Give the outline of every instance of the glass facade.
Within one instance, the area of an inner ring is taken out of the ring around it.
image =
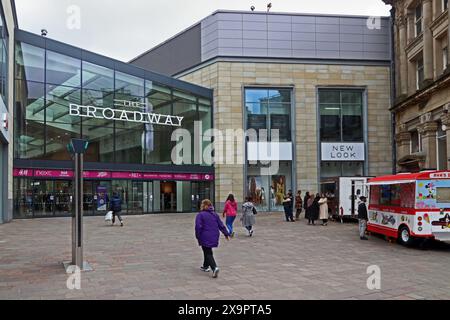
[[[158,172],[166,173],[180,172],[213,174],[213,167],[202,162],[194,163],[194,130],[196,122],[200,122],[203,132],[212,128],[212,94],[203,94],[206,89],[189,90],[193,85],[177,87],[175,80],[158,75],[102,57],[92,58],[93,54],[80,54],[80,50],[63,48],[50,50],[44,42],[40,46],[34,41],[29,42],[18,39],[15,44],[14,151],[15,167],[27,168],[27,164],[36,169],[36,162],[55,165],[59,169],[69,169],[72,157],[66,148],[72,138],[82,138],[90,142],[84,157],[85,163],[95,170],[113,171]],[[84,185],[83,209],[86,215],[104,214],[113,192],[118,192],[123,201],[123,214],[133,214],[159,212],[190,212],[198,209],[199,203],[205,197],[212,198],[212,181],[189,181],[141,179],[135,181],[131,178],[112,179],[86,179]],[[72,179],[14,176],[14,216],[19,218],[69,215],[72,209]],[[110,109],[119,114],[125,111],[132,115],[138,112],[144,115],[157,114],[170,116],[182,118],[181,127],[143,121],[123,121],[100,116],[80,117],[70,113],[70,105]],[[178,165],[172,161],[172,150],[178,141],[172,141],[172,133],[180,127],[191,133],[191,161]]]
[[[245,88],[245,101],[246,129],[255,129],[257,133],[258,141],[263,141],[290,143],[292,140],[291,132],[292,108],[292,88]],[[246,195],[251,197],[258,210],[263,211],[283,211],[282,201],[284,196],[293,188],[293,166],[292,161],[279,161],[279,171],[274,175],[262,175],[263,170],[268,164],[260,161],[256,162],[247,162],[246,170],[247,174],[245,190]],[[278,130],[278,141],[276,138],[271,130]],[[265,131],[258,130],[267,130],[267,139],[265,136]]]
[[[0,14],[0,97],[3,101],[5,106],[8,107],[7,95],[8,81],[8,36],[4,19],[2,14]]]

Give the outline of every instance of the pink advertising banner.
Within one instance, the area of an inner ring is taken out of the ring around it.
[[[204,174],[178,173],[159,173],[137,172],[121,172],[99,171],[84,171],[83,174],[84,178],[89,179],[121,179],[144,180],[166,180],[189,181],[214,181],[214,175]],[[73,178],[75,173],[71,170],[56,170],[24,169],[13,169],[13,177],[25,177],[48,178]]]

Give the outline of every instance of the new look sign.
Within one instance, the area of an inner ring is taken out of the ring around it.
[[[184,117],[160,114],[149,112],[149,108],[147,104],[136,102],[120,100],[114,100],[114,108],[106,108],[91,106],[85,106],[74,104],[69,104],[69,112],[71,116],[75,116],[111,120],[142,123],[147,124],[154,124],[181,127],[182,121]]]
[[[364,143],[321,143],[321,160],[324,161],[365,161],[365,147]]]

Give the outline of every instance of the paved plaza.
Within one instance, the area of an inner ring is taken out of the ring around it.
[[[327,227],[306,225],[304,220],[294,223],[283,222],[282,213],[258,214],[254,238],[248,238],[237,220],[237,237],[228,242],[222,238],[220,248],[215,251],[216,260],[221,268],[219,279],[214,279],[199,270],[203,256],[194,238],[194,214],[131,216],[125,217],[125,227],[111,227],[104,222],[102,217],[85,217],[85,256],[95,271],[82,273],[81,290],[69,290],[66,286],[67,276],[61,263],[71,258],[71,220],[66,218],[19,220],[0,226],[0,299],[284,299],[450,299],[450,246],[435,244],[428,249],[406,248],[373,235],[368,242],[359,240],[356,224],[330,223]],[[378,265],[381,269],[381,289],[372,291],[367,288],[367,268],[371,265]]]

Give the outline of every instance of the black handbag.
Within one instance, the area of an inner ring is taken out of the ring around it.
[[[257,215],[257,211],[255,207],[253,207],[252,210],[254,215]]]

